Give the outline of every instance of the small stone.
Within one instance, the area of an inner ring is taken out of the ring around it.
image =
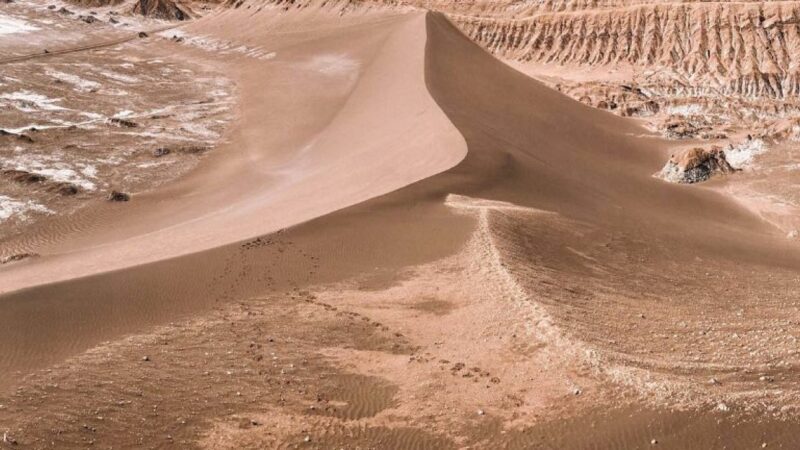
[[[142,359],[142,361],[149,362],[150,360],[149,356],[143,356]]]
[[[712,377],[709,381],[709,384],[715,385],[719,385],[720,383],[717,379]]]
[[[726,412],[730,410],[729,406],[727,404],[720,402],[716,407],[717,410],[722,412]]]
[[[658,444],[658,440],[657,439],[653,439],[650,441],[651,445],[656,445]]]
[[[135,128],[138,127],[138,124],[132,121],[116,117],[108,119],[108,123],[119,127],[131,128]]]
[[[306,435],[304,439],[304,443],[305,441],[306,443],[311,442],[311,437],[308,435]]]
[[[130,200],[130,195],[126,193],[114,190],[112,190],[108,197],[107,197],[109,201],[116,202],[126,202]]]
[[[581,395],[582,391],[580,390],[582,389],[576,388],[573,390],[573,394],[576,396],[577,396]]]
[[[477,412],[477,414],[481,416],[485,415],[485,414],[484,410],[480,409]]]

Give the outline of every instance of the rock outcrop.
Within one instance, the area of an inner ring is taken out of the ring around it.
[[[140,14],[146,16],[170,20],[175,20],[182,21],[190,18],[189,14],[183,9],[179,7],[171,0],[137,0],[134,5],[133,10],[133,14]]]
[[[659,172],[658,176],[663,179],[670,182],[689,184],[705,181],[718,174],[728,174],[738,171],[728,163],[725,153],[720,147],[714,146],[709,149],[699,148],[692,148],[673,154],[663,169]]]

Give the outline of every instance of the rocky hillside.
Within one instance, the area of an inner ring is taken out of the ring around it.
[[[177,5],[171,0],[137,0],[134,4],[133,9],[133,13],[153,17],[170,20],[185,20],[190,18],[189,13]]]
[[[800,89],[798,74],[800,56],[800,2],[737,3],[719,2],[697,2],[693,3],[653,3],[626,7],[539,13],[525,17],[515,14],[510,18],[456,15],[457,22],[469,36],[494,53],[517,60],[564,64],[605,66],[623,63],[665,69],[675,89],[688,89],[695,86],[718,92],[779,97],[797,94]],[[558,1],[550,5],[556,10]]]

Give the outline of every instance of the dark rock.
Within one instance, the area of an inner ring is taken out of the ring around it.
[[[138,127],[138,124],[134,122],[127,120],[119,118],[110,118],[107,123],[121,127],[132,128]]]
[[[130,200],[130,195],[126,193],[114,190],[113,189],[109,195],[108,194],[108,199],[109,201],[118,202],[126,202]]]
[[[42,175],[29,172],[28,171],[12,169],[6,169],[1,172],[3,176],[11,179],[16,182],[21,183],[28,184],[39,183],[45,181],[46,177]]]
[[[693,138],[703,131],[707,131],[707,127],[701,127],[688,120],[676,120],[670,122],[665,125],[665,134],[672,139],[682,139]]]
[[[80,192],[80,188],[72,183],[65,182],[61,182],[53,185],[50,190],[59,194],[63,196],[72,196],[77,194]]]
[[[157,158],[160,157],[165,156],[171,153],[171,149],[164,147],[160,147],[153,151],[153,156]]]
[[[25,253],[15,254],[0,259],[0,264],[6,264],[19,261],[30,258],[36,257],[40,256],[35,253],[29,253]]]
[[[23,141],[28,143],[32,143],[34,142],[33,138],[25,134],[20,134],[9,132],[5,130],[0,129],[0,137],[16,137],[18,140]]]
[[[147,38],[148,36],[147,32],[141,31],[138,33],[138,37],[141,38]]]
[[[209,150],[209,147],[204,146],[190,145],[189,145],[181,147],[178,151],[181,153],[186,154],[197,154],[205,152]]]

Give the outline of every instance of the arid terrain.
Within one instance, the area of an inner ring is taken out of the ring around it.
[[[734,1],[510,0],[506,1],[268,0],[193,1],[151,0],[0,0],[0,448],[597,449],[637,448],[702,449],[800,448],[800,1]]]

